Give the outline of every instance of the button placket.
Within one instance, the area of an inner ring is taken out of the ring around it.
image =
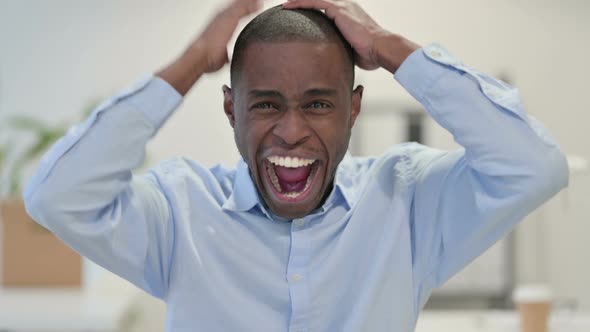
[[[306,274],[309,255],[309,244],[304,231],[305,219],[295,219],[292,221],[291,234],[291,246],[287,271],[287,276],[288,284],[291,300],[291,309],[292,307],[291,319],[289,323],[289,331],[307,331],[308,323],[308,310],[310,302]]]

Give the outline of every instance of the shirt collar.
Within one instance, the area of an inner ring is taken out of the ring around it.
[[[353,207],[356,201],[356,197],[355,184],[353,180],[354,168],[353,158],[348,151],[338,166],[335,176],[334,183],[334,192],[329,197],[324,206],[333,205],[339,197],[343,198],[349,211]]]
[[[222,209],[242,212],[250,210],[258,204],[262,206],[257,189],[251,178],[248,166],[241,158],[236,167],[236,173],[233,185],[233,191],[222,207]],[[325,210],[338,203],[339,198],[345,201],[348,210],[352,208],[356,200],[355,186],[353,182],[354,177],[350,176],[354,171],[354,165],[352,156],[347,152],[338,167],[336,172],[333,191],[320,209]]]
[[[236,172],[233,185],[233,191],[221,208],[233,211],[239,211],[241,212],[250,210],[260,202],[257,189],[252,180],[250,175],[248,166],[243,159],[240,159],[236,167]]]

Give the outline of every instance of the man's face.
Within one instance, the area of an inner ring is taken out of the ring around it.
[[[233,92],[224,86],[225,96],[224,107],[234,131],[238,150],[248,165],[254,182],[268,207],[277,215],[290,219],[303,217],[322,204],[324,197],[331,190],[336,168],[347,151],[352,126],[360,110],[362,87],[352,91],[346,54],[342,47],[335,43],[305,42],[261,43],[250,44],[243,55],[242,69]]]

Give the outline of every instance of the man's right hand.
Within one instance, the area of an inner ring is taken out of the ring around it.
[[[254,13],[260,9],[260,0],[234,0],[216,15],[203,32],[191,47],[202,48],[206,57],[206,73],[215,72],[222,68],[229,60],[227,50],[227,46],[241,19],[249,15]]]
[[[227,46],[241,19],[258,11],[261,6],[261,0],[233,0],[223,9],[218,13],[199,36],[178,59],[156,74],[175,88],[180,94],[184,96],[201,76],[202,74],[215,72],[221,69],[229,60],[227,50]]]

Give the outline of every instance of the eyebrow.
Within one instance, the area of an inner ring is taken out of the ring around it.
[[[273,98],[286,99],[285,96],[276,90],[260,90],[257,89],[249,91],[248,96],[254,98]],[[313,88],[304,92],[304,96],[333,96],[337,95],[337,91],[335,89],[323,88]]]
[[[248,92],[249,97],[256,98],[273,98],[286,99],[279,91],[275,90],[252,90]]]
[[[337,91],[335,89],[323,88],[315,88],[307,90],[304,94],[306,96],[333,96],[337,95]]]

